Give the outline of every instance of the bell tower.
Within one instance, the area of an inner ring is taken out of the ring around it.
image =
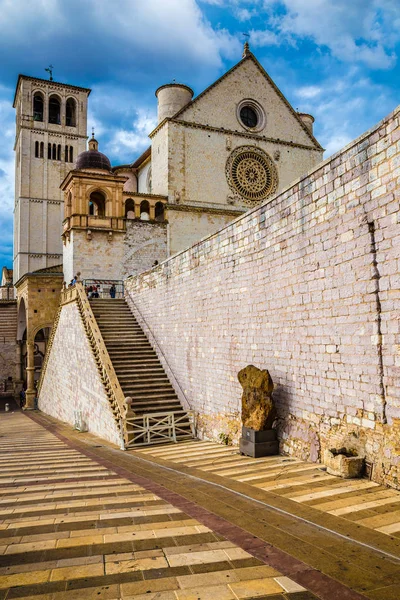
[[[64,212],[64,196],[60,188],[61,183],[69,171],[73,169],[77,156],[86,149],[87,131],[87,103],[90,89],[59,83],[52,80],[44,80],[19,74],[13,105],[16,110],[15,169],[14,246],[14,284],[26,273],[57,265],[62,263],[63,246],[61,237]]]

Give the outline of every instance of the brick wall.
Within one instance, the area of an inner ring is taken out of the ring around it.
[[[80,411],[89,432],[116,444],[119,444],[119,433],[116,425],[90,348],[76,302],[63,305],[40,394],[38,406],[40,410],[62,421],[73,425],[75,421],[75,411]]]
[[[127,280],[127,290],[150,327],[193,408],[198,411],[200,432],[203,436],[216,438],[223,432],[238,437],[241,389],[237,380],[238,370],[250,363],[269,369],[275,383],[275,398],[279,413],[279,433],[282,450],[306,459],[318,460],[324,448],[345,444],[358,447],[374,465],[374,479],[397,486],[400,438],[400,342],[398,312],[400,305],[400,219],[399,205],[400,159],[399,107],[382,122],[273,199],[240,217],[219,232],[166,261],[159,268]]]

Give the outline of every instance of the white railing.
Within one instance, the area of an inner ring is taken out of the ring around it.
[[[128,441],[125,445],[125,449],[132,448],[143,445],[147,445],[165,442],[177,442],[177,435],[181,434],[195,436],[195,418],[194,411],[188,411],[183,413],[169,412],[148,413],[131,417],[127,417],[125,421]],[[189,423],[190,431],[186,428]]]

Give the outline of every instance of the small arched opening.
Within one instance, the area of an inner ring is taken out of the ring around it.
[[[76,103],[74,99],[72,98],[68,98],[66,102],[66,125],[68,126],[75,127],[76,125]]]
[[[60,100],[57,96],[53,95],[49,98],[49,115],[48,119],[49,123],[54,124],[61,124],[61,104]]]
[[[46,351],[51,330],[51,327],[46,327],[39,330],[36,334],[34,340],[34,354],[33,358],[34,372],[34,379],[35,387],[39,381]],[[22,342],[22,354],[23,374],[24,387],[26,388],[27,381],[26,370],[28,364],[26,331],[25,329]]]
[[[134,219],[135,217],[135,207],[133,199],[130,198],[126,200],[125,205],[125,218],[130,219]]]
[[[145,200],[141,202],[140,207],[140,219],[144,221],[148,221],[150,218],[150,206],[148,201],[146,200]]]
[[[105,217],[105,210],[106,198],[103,193],[99,191],[95,191],[90,194],[89,203],[89,214],[94,216],[101,217]]]
[[[44,100],[43,96],[40,92],[36,92],[33,97],[33,120],[36,121],[43,121],[44,119]]]
[[[165,219],[164,204],[161,202],[157,202],[155,206],[155,221],[158,222],[163,222]]]

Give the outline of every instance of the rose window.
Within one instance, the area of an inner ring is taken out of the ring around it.
[[[252,204],[257,202],[266,198],[275,192],[278,184],[278,179],[275,166],[269,156],[260,149],[252,146],[244,146],[236,149],[228,159],[226,169],[227,178],[231,189],[241,196],[247,203]]]

